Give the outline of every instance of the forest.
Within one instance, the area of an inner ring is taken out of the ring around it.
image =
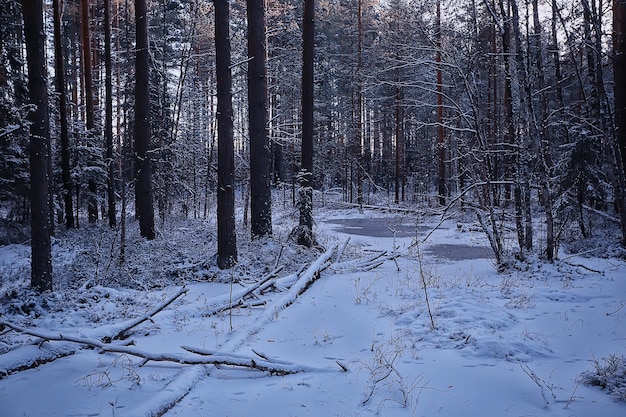
[[[0,49],[2,216],[3,241],[24,238],[32,225],[34,262],[33,286],[50,289],[49,237],[58,228],[73,228],[100,221],[125,229],[127,212],[134,205],[143,238],[154,239],[154,220],[162,222],[174,214],[206,219],[213,200],[218,201],[219,264],[226,269],[236,261],[233,214],[236,190],[240,191],[245,223],[250,219],[251,236],[271,235],[272,190],[283,190],[283,198],[304,207],[298,190],[333,192],[350,204],[419,205],[447,210],[456,206],[475,211],[503,268],[512,252],[519,258],[534,250],[550,261],[556,256],[563,231],[575,225],[582,239],[594,234],[591,217],[602,215],[622,228],[622,242],[626,241],[626,218],[623,201],[625,159],[623,77],[623,2],[598,0],[566,1],[440,1],[368,0],[311,2],[308,20],[300,2],[290,1],[75,1],[31,2],[23,9],[17,0],[2,0]],[[519,243],[513,251],[503,248],[502,223],[512,219]],[[540,232],[533,230],[532,219],[540,216],[546,224]]]
[[[347,416],[484,415],[622,416],[626,397],[625,329],[626,219],[626,0],[0,0],[0,415],[181,416],[214,415],[343,415]]]

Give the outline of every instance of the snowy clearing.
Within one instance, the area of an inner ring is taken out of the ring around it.
[[[594,363],[626,355],[626,262],[616,259],[560,254],[561,260],[551,264],[535,261],[507,273],[497,274],[484,236],[463,223],[446,221],[423,243],[416,242],[414,235],[428,233],[439,221],[425,218],[417,226],[410,216],[345,210],[327,210],[318,215],[317,234],[325,250],[309,252],[285,242],[292,219],[276,219],[274,239],[240,244],[241,262],[227,274],[212,267],[214,245],[208,224],[188,220],[164,229],[156,242],[133,241],[124,275],[110,260],[115,237],[95,228],[89,237],[92,247],[84,247],[85,237],[66,236],[55,245],[55,275],[59,291],[39,298],[24,289],[28,263],[28,248],[16,245],[1,247],[0,322],[11,323],[0,331],[0,416],[399,416],[625,416],[626,402],[616,401],[606,389],[582,384],[582,373],[594,371]],[[251,363],[276,367],[257,370]],[[18,330],[41,332],[39,338]],[[609,389],[620,389],[619,380]]]

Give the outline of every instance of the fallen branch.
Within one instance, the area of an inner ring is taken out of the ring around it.
[[[210,371],[207,366],[199,365],[194,365],[183,370],[171,381],[162,389],[145,401],[126,410],[124,414],[129,416],[146,417],[161,417],[164,415],[184,398],[195,386],[199,380],[209,375]]]
[[[341,257],[345,251],[350,241],[350,237],[348,237],[339,249],[335,259],[334,263],[339,263],[339,261]]]
[[[176,293],[167,299],[162,303],[146,314],[131,321],[125,324],[123,328],[112,338],[114,340],[127,338],[128,336],[127,332],[138,325],[148,320],[151,320],[153,316],[154,316],[163,310],[188,291],[187,288],[182,288]]]
[[[14,373],[29,369],[34,369],[44,364],[52,362],[60,358],[70,356],[85,347],[71,342],[57,344],[54,346],[44,346],[45,339],[39,339],[0,355],[0,379]],[[181,296],[187,292],[187,288],[182,288],[148,313],[140,317],[124,322],[111,325],[106,325],[93,329],[88,332],[89,338],[94,339],[98,339],[103,342],[108,342],[118,339],[123,339],[128,336],[129,330],[146,321],[152,319],[155,315],[163,310]],[[6,323],[0,322],[0,329],[3,327],[14,328]]]
[[[240,336],[232,339],[222,346],[223,349],[229,351],[236,351],[247,339],[256,334],[264,328],[267,323],[277,317],[278,313],[286,308],[290,305],[314,282],[319,278],[322,271],[328,268],[331,264],[329,261],[337,247],[333,246],[315,260],[305,271],[298,275],[297,279],[283,295],[268,305],[260,316],[248,328],[239,331]]]
[[[276,280],[275,278],[279,272],[284,268],[281,266],[262,278],[254,284],[237,291],[233,292],[233,294],[227,294],[215,298],[207,302],[214,307],[212,307],[202,313],[203,317],[209,317],[234,308],[246,306],[245,299],[261,288],[267,288],[268,283]]]
[[[314,370],[323,371],[305,366],[286,362],[274,362],[243,355],[211,351],[206,351],[196,348],[182,347],[187,351],[194,354],[151,353],[134,347],[117,345],[102,342],[96,339],[85,338],[73,335],[65,335],[41,330],[24,328],[7,322],[1,322],[0,326],[5,326],[15,331],[48,341],[69,342],[80,344],[97,349],[103,352],[125,354],[144,359],[143,364],[150,362],[171,362],[186,365],[218,365],[250,368],[278,375],[285,375]]]
[[[565,261],[563,261],[564,263],[573,267],[579,267],[589,271],[595,273],[602,275],[604,275],[604,272],[602,271],[591,268],[579,263],[572,263]]]

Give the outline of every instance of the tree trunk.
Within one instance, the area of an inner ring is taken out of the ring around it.
[[[309,247],[315,245],[315,239],[312,231],[313,223],[312,178],[313,166],[314,138],[314,48],[315,4],[314,0],[304,0],[303,25],[302,97],[301,95],[302,116],[301,170],[299,174],[300,189],[299,212],[299,227],[297,239],[298,244]]]
[[[402,90],[401,91],[399,76],[397,76],[397,81],[398,83],[395,88],[395,96],[394,100],[395,108],[395,140],[396,138],[395,147],[395,185],[394,190],[395,204],[399,204],[400,200],[400,194],[402,171],[403,166],[402,162],[403,156],[403,134],[402,125],[403,113],[401,108]]]
[[[139,221],[141,236],[149,240],[155,238],[153,199],[151,176],[151,160],[148,152],[151,134],[150,129],[150,104],[149,81],[149,55],[148,32],[146,0],[135,0],[136,36],[136,67],[135,106],[135,192],[136,216]]]
[[[53,281],[52,274],[49,206],[48,202],[49,190],[48,163],[49,141],[49,128],[46,60],[44,55],[45,47],[45,34],[43,22],[43,13],[42,0],[22,0],[22,7],[27,57],[28,75],[28,85],[31,103],[34,107],[34,111],[30,115],[30,147],[29,151],[30,165],[31,205],[31,286],[39,292],[51,290]]]
[[[621,176],[622,194],[621,198],[622,202],[621,207],[622,231],[622,245],[626,247],[626,192],[623,188],[626,181],[626,55],[626,0],[614,0],[613,7],[613,43],[614,59],[613,63],[614,67],[614,96],[615,118],[615,132],[621,164]]]
[[[363,9],[363,0],[358,0],[357,21],[358,40],[357,41],[357,70],[356,68],[357,87],[356,96],[357,94],[356,106],[354,114],[356,121],[354,151],[354,155],[356,162],[356,170],[355,168],[357,191],[357,203],[362,209],[363,201],[363,178],[364,164],[363,130],[363,76],[362,72],[363,36],[363,25],[362,21]]]
[[[74,221],[70,164],[69,136],[67,114],[67,97],[65,81],[65,70],[63,52],[61,22],[61,0],[53,0],[54,26],[55,73],[56,89],[60,99],[59,108],[60,126],[61,162],[66,228],[74,228]]]
[[[267,131],[267,79],[265,45],[265,13],[264,0],[247,0],[248,36],[248,91],[249,113],[250,159],[251,205],[251,233],[253,238],[266,236],[272,234],[271,208],[271,190],[270,186],[271,160]]]
[[[441,41],[442,37],[441,30],[441,20],[440,1],[438,1],[436,8],[436,45],[437,49],[436,53],[437,71],[437,122],[438,138],[437,142],[438,156],[438,201],[441,206],[445,206],[446,202],[446,167],[445,163],[446,155],[446,149],[443,119],[443,105],[442,82],[442,71],[441,64],[442,60],[441,51],[442,45]]]
[[[218,249],[217,262],[219,268],[224,269],[232,267],[237,262],[237,252],[235,228],[234,201],[234,154],[233,131],[233,115],[231,89],[232,82],[230,65],[231,53],[229,23],[229,0],[214,0],[215,14],[215,37],[216,59],[217,93],[218,154],[217,216]]]
[[[107,189],[108,205],[107,214],[109,221],[109,226],[112,228],[116,226],[115,193],[114,163],[113,146],[113,114],[112,81],[111,37],[110,0],[104,0],[104,7],[105,43],[105,132],[106,158],[106,162],[108,175],[107,180]]]
[[[84,82],[85,104],[86,127],[88,136],[94,134],[95,120],[94,94],[93,85],[92,60],[91,46],[90,25],[89,0],[80,0],[81,14],[82,55]],[[91,224],[98,220],[98,212],[96,196],[97,192],[97,186],[94,178],[88,179],[88,188],[90,193],[88,205],[88,219]]]
[[[540,97],[539,104],[539,142],[540,157],[538,169],[539,179],[541,186],[542,199],[546,220],[546,257],[548,261],[552,261],[555,255],[554,217],[553,214],[553,197],[551,189],[550,179],[553,168],[550,145],[551,145],[552,137],[548,123],[548,101],[546,95],[543,61],[543,51],[542,32],[539,17],[539,13],[538,0],[532,0],[533,13],[534,41],[536,73],[538,81],[538,93]],[[529,105],[532,106],[531,97],[529,97]]]

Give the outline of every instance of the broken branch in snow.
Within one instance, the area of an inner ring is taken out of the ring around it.
[[[24,328],[3,321],[0,325],[8,327],[15,331],[48,341],[71,342],[98,349],[102,352],[125,354],[144,359],[142,365],[150,361],[157,362],[170,362],[187,365],[220,365],[250,368],[278,375],[285,375],[314,370],[318,371],[322,370],[287,362],[277,362],[254,358],[244,355],[210,351],[205,351],[196,348],[182,347],[191,354],[152,353],[129,346],[114,345],[102,342],[96,339],[83,338],[78,336],[59,334],[42,330]]]
[[[245,298],[249,297],[259,290],[272,285],[276,282],[276,277],[283,268],[283,266],[280,266],[254,284],[232,293],[227,294],[211,304],[215,305],[203,313],[203,316],[208,317],[215,315],[234,308],[243,307],[248,307],[261,304],[249,303],[245,303]]]
[[[60,343],[53,346],[43,346],[47,339],[39,339],[28,345],[23,345],[0,356],[0,379],[11,374],[25,370],[32,369],[60,358],[74,354],[79,350],[85,347],[85,345],[78,346],[70,341],[66,343]],[[187,288],[182,288],[163,302],[146,314],[135,319],[110,326],[109,325],[94,329],[90,333],[93,337],[105,342],[128,337],[129,330],[146,321],[151,319],[158,313],[162,311],[168,306],[187,292]],[[0,322],[0,329],[2,326],[17,331],[14,326],[10,326],[6,323]]]
[[[339,261],[341,257],[345,251],[350,241],[350,237],[348,237],[339,249],[335,259],[334,263],[339,263]]]
[[[176,293],[167,299],[162,303],[146,314],[133,320],[130,322],[112,338],[114,340],[123,339],[129,336],[128,335],[127,332],[138,325],[148,320],[151,320],[153,316],[162,311],[176,300],[183,295],[187,293],[187,288],[182,288]]]

